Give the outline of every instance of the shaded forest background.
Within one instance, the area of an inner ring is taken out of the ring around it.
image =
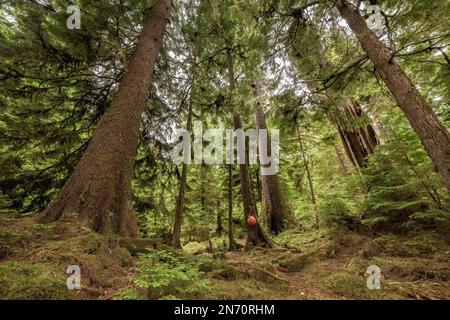
[[[242,0],[204,1],[125,1],[5,0],[0,5],[0,288],[1,298],[52,299],[266,298],[291,299],[314,298],[420,299],[449,298],[450,220],[450,114],[449,1],[440,0],[379,1],[381,25],[372,29],[366,26],[368,1]],[[193,121],[201,121],[205,128],[280,129],[280,167],[276,176],[261,175],[262,165],[175,165],[171,157],[176,127],[192,131]],[[83,289],[77,292],[67,290],[64,271],[71,264],[81,265]],[[366,290],[366,267],[374,264],[380,266],[383,276],[383,290]],[[81,30],[69,30],[66,25],[68,5],[77,3],[81,10]],[[253,216],[257,224],[248,223]]]

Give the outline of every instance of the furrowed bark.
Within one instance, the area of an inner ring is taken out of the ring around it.
[[[375,148],[379,143],[376,136],[376,133],[372,125],[364,125],[358,123],[363,116],[367,116],[356,101],[351,98],[346,98],[343,104],[339,108],[339,112],[335,114],[330,114],[329,116],[331,120],[336,126],[343,145],[347,155],[355,167],[361,168],[366,166],[367,157],[374,152]]]

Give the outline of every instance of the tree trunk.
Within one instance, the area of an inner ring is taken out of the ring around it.
[[[366,157],[373,152],[375,147],[378,143],[375,130],[371,124],[367,125],[361,124],[361,118],[366,115],[360,107],[358,103],[350,97],[344,97],[342,105],[334,103],[342,94],[342,88],[337,84],[326,89],[324,96],[328,97],[328,102],[332,102],[333,106],[327,113],[327,116],[330,121],[337,129],[346,153],[352,164],[358,168],[366,166]],[[306,54],[302,54],[297,50],[291,54],[293,59],[298,59],[303,62],[299,69],[310,81],[307,85],[310,91],[316,92],[323,90],[311,75],[310,67],[304,67],[312,64],[307,60],[312,60],[317,66],[317,77],[322,78],[328,77],[329,69],[333,69],[333,63],[327,59],[325,47],[320,44],[314,49]],[[306,34],[310,37],[320,38],[316,30],[304,21],[301,21],[300,25],[294,23],[295,29],[295,36],[297,40],[301,40]],[[327,101],[323,98],[320,104],[327,105]]]
[[[135,51],[129,62],[118,89],[112,99],[110,106],[100,122],[84,153],[76,167],[56,198],[42,213],[39,222],[49,222],[71,216],[76,216],[96,231],[102,233],[115,233],[125,236],[137,236],[139,232],[132,208],[132,197],[131,182],[133,175],[133,163],[139,140],[139,133],[141,118],[149,91],[151,77],[160,48],[163,35],[168,21],[171,4],[171,0],[158,0],[146,16],[146,20]]]
[[[220,206],[220,202],[218,199],[216,204],[217,208],[217,225],[216,232],[219,236],[220,235],[222,234],[224,230],[223,226],[223,222],[222,211]]]
[[[258,172],[260,171],[259,167],[256,168],[255,179],[255,193],[257,196],[256,202],[261,202],[262,200],[262,188]]]
[[[200,166],[200,201],[202,210],[204,215],[207,215],[208,212],[206,202],[206,172],[207,168],[205,163],[202,163]]]
[[[357,102],[351,98],[346,98],[344,104],[340,106],[338,113],[328,115],[337,128],[340,137],[347,155],[355,167],[361,168],[366,166],[367,157],[374,152],[375,148],[378,144],[375,131],[371,125],[364,125],[359,123],[365,114]]]
[[[182,225],[184,208],[187,179],[187,164],[183,162],[182,167],[182,172],[180,182],[179,192],[177,200],[175,213],[173,230],[172,237],[172,246],[176,248],[182,248],[181,241],[181,227]],[[186,127],[189,132],[193,131],[192,130],[192,96],[190,99],[188,111]]]
[[[240,170],[240,177],[241,191],[243,202],[245,222],[246,222],[247,234],[246,247],[248,247],[260,245],[270,247],[272,246],[270,240],[263,230],[261,225],[258,221],[257,216],[256,206],[253,193],[252,188],[249,169],[247,160],[245,164],[239,164]],[[241,119],[239,114],[234,114],[234,124],[235,130],[242,128],[242,124]],[[252,226],[247,223],[248,216],[254,216],[258,222]]]
[[[409,122],[419,137],[422,143],[449,192],[450,192],[450,135],[444,126],[439,120],[424,98],[413,84],[406,74],[393,57],[393,53],[379,40],[373,31],[368,28],[366,23],[361,15],[344,0],[339,0],[336,5],[341,14],[355,34],[361,44],[362,48],[367,52],[368,56],[393,95],[398,105],[405,114]]]
[[[238,246],[234,239],[233,224],[233,197],[232,168],[233,170],[232,164],[228,164],[230,165],[227,165],[228,173],[228,225],[228,231],[229,245],[228,250],[231,251],[236,251],[238,248]]]
[[[339,164],[342,174],[347,176],[351,175],[351,174],[346,162],[345,157],[342,152],[341,148],[339,144],[335,144],[335,150],[336,154]]]
[[[316,199],[313,185],[312,176],[310,172],[309,164],[306,155],[303,145],[303,141],[302,141],[300,133],[297,128],[298,142],[299,140],[299,142],[302,159],[304,163],[305,168],[310,191],[311,199],[311,201],[313,205],[315,217],[315,221],[316,227],[319,227],[319,219],[317,213],[316,203]]]
[[[244,211],[245,222],[247,229],[247,234],[246,247],[257,245],[261,245],[271,247],[271,242],[268,236],[266,235],[259,222],[252,226],[247,223],[247,219],[249,215],[257,217],[256,206],[253,193],[248,164],[248,160],[244,164],[239,164],[240,172],[240,180]],[[229,47],[226,51],[227,55],[227,62],[229,81],[229,87],[232,92],[235,88],[235,84],[234,71],[231,50]],[[242,128],[242,121],[239,113],[235,113],[233,117],[235,130]]]
[[[233,167],[231,163],[228,166],[228,218],[229,220],[228,225],[229,247],[229,251],[236,251],[238,248],[238,246],[234,239],[233,226],[233,205],[232,201],[233,197],[233,192],[232,173]],[[235,89],[235,85],[234,72],[232,58],[231,49],[229,47],[226,51],[227,55],[227,59],[229,82],[229,88],[231,92]]]
[[[272,233],[277,234],[284,230],[288,219],[292,219],[292,215],[286,203],[281,187],[278,175],[274,174],[275,175],[261,175],[262,193],[262,210],[267,211],[261,215],[265,216],[265,218],[269,229]],[[257,130],[267,130],[266,118],[263,110],[259,102],[256,103],[255,121]],[[270,151],[271,141],[270,143],[270,136],[267,140],[268,155],[271,155]],[[256,98],[258,94],[256,91]],[[265,165],[269,167],[269,164]]]
[[[176,248],[182,248],[181,241],[181,229],[183,218],[184,205],[185,195],[187,176],[187,164],[183,163],[182,166],[182,172],[180,184],[178,197],[177,199],[175,215],[174,220],[174,224],[172,236],[172,246]]]

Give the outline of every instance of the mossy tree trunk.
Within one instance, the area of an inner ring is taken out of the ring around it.
[[[139,141],[139,133],[141,118],[149,91],[151,77],[157,57],[159,53],[162,39],[168,21],[171,4],[171,0],[158,0],[146,15],[145,23],[136,48],[131,58],[118,88],[112,99],[110,107],[102,118],[78,164],[58,195],[39,218],[40,222],[49,222],[71,216],[76,216],[96,231],[102,233],[115,233],[124,236],[138,236],[138,228],[132,208],[132,199],[131,182],[133,175],[133,163]]]

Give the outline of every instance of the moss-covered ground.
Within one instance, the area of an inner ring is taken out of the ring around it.
[[[226,237],[218,236],[211,239],[213,246],[212,251],[209,241],[185,243],[184,250],[175,250],[157,241],[138,241],[98,235],[74,221],[67,221],[44,225],[36,223],[33,216],[18,218],[1,218],[0,223],[0,299],[274,299],[450,299],[450,247],[445,234],[430,230],[400,236],[391,234],[359,234],[344,228],[301,230],[287,230],[275,238],[277,246],[272,249],[255,248],[247,251],[226,252]],[[79,265],[81,270],[81,290],[69,290],[66,285],[68,265]],[[367,269],[370,265],[377,265],[381,271],[381,289],[367,289]],[[237,239],[243,245],[245,239]]]

